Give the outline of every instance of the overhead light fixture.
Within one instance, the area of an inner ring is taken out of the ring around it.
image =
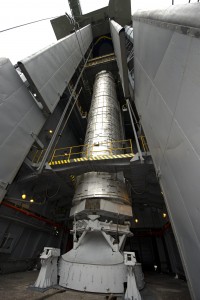
[[[50,129],[48,132],[51,134],[53,133],[53,130]]]
[[[137,222],[138,224],[139,220],[137,218],[134,220],[136,224]]]
[[[33,203],[34,201],[33,197],[32,199],[31,197],[30,202]]]
[[[21,197],[24,201],[26,198],[26,194],[24,192],[21,196]]]
[[[168,214],[164,213],[162,214],[163,218],[166,218],[168,216],[166,215]]]

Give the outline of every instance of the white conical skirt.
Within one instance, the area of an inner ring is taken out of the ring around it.
[[[73,249],[61,257],[59,264],[59,274],[60,278],[59,285],[71,289],[90,292],[101,293],[124,293],[124,284],[127,280],[127,270],[123,260],[123,255],[119,252],[114,252],[100,232],[88,232],[77,249]]]

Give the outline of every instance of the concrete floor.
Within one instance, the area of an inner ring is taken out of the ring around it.
[[[8,274],[0,276],[0,299],[9,300],[43,300],[47,299],[50,300],[100,300],[107,299],[105,295],[97,295],[90,293],[81,293],[73,291],[67,290],[61,290],[51,289],[43,293],[37,292],[27,289],[28,286],[36,280],[39,271],[29,271],[31,272],[16,273]],[[143,300],[190,300],[189,292],[187,286],[185,282],[163,274],[149,273],[145,275],[146,286],[141,293]]]
[[[145,300],[191,300],[187,284],[186,282],[182,280],[176,279],[173,277],[165,274],[161,274],[155,273],[151,272],[153,273],[146,273],[144,274],[146,283],[145,288],[141,291],[142,299]]]

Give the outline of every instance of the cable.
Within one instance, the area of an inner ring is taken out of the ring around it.
[[[102,36],[98,38],[94,45],[95,45],[102,39],[106,39],[111,40],[113,39],[107,36]]]
[[[47,198],[51,198],[55,197],[58,193],[61,187],[61,184],[60,184],[57,190],[54,194],[50,196],[48,194],[48,190],[46,186],[46,196]]]
[[[134,194],[139,195],[141,195],[145,193],[146,191],[147,190],[141,191],[136,191],[135,189],[129,181],[129,180],[126,179],[126,182],[128,186],[128,188],[134,192]],[[145,179],[146,181],[146,178]]]
[[[137,191],[131,186],[131,190],[135,193],[133,194],[141,195],[145,193],[145,191],[141,192]]]
[[[77,23],[75,19],[66,12],[65,13],[65,14],[67,17],[71,25],[72,24],[74,25],[74,29],[75,33],[78,43],[81,54],[85,64],[85,59],[84,55],[82,51],[81,45],[80,45],[77,33],[76,26],[77,25],[79,33],[80,33],[81,40],[82,42],[82,46],[84,46],[83,43],[83,41],[80,28],[79,25],[78,21]],[[84,52],[84,49],[83,50]]]
[[[55,17],[50,17],[42,19],[41,19],[34,21],[26,23],[12,27],[5,29],[1,30],[0,33],[2,33],[6,31],[12,30],[17,28],[25,26],[39,22],[55,18],[60,17],[58,16],[53,16]]]

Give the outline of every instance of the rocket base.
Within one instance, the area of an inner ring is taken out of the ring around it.
[[[114,252],[104,237],[101,232],[88,232],[77,249],[73,249],[62,256],[59,266],[59,272],[60,278],[59,285],[71,289],[75,290],[99,293],[105,293],[124,294],[124,284],[127,280],[127,268],[124,264],[124,258],[120,251]]]

